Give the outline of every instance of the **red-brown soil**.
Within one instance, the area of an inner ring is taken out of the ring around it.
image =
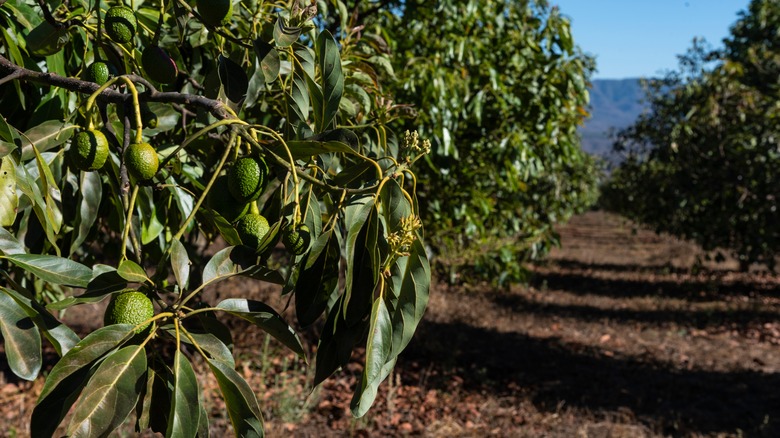
[[[323,437],[362,436],[495,437],[727,437],[780,437],[780,277],[761,272],[737,273],[733,261],[719,265],[695,262],[702,254],[694,245],[635,228],[615,216],[588,212],[561,229],[563,248],[554,251],[548,261],[535,267],[532,285],[497,289],[483,283],[452,287],[439,283],[432,290],[430,307],[420,328],[366,417],[356,420],[349,413],[350,394],[361,368],[360,357],[313,392],[309,385],[312,371],[257,329],[234,319],[237,366],[255,389],[264,412],[268,436]],[[26,423],[43,381],[20,382],[9,373],[0,352],[0,435],[27,436]],[[231,435],[224,406],[216,392],[216,382],[199,364],[199,376],[212,417],[212,436]],[[251,294],[282,310],[286,303],[271,289],[257,290],[256,284],[236,279],[209,293],[212,299]],[[88,318],[75,312],[70,318]]]

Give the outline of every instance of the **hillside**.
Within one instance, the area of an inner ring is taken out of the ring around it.
[[[645,106],[642,101],[644,96],[639,78],[608,80],[593,80],[590,92],[591,106],[590,110],[592,117],[586,121],[580,130],[582,137],[584,150],[595,155],[605,155],[611,151],[612,141],[609,134],[612,129],[619,129],[629,126],[643,110]]]

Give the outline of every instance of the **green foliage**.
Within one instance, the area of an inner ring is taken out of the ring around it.
[[[552,227],[594,202],[597,170],[593,160],[581,150],[576,128],[584,119],[588,102],[587,81],[594,64],[573,43],[568,19],[542,1],[468,0],[464,1],[407,2],[400,16],[386,15],[384,24],[395,56],[392,70],[398,77],[395,90],[398,102],[414,104],[417,115],[406,127],[432,139],[432,152],[427,166],[420,168],[418,194],[429,238],[440,265],[454,277],[472,278],[476,275],[501,282],[522,278],[522,262],[541,255],[557,240]],[[407,108],[402,106],[391,109],[402,113]]]
[[[648,97],[652,104],[651,110],[618,136],[616,148],[627,153],[627,158],[613,173],[604,190],[603,203],[610,208],[658,230],[694,240],[710,251],[723,250],[733,251],[745,269],[751,262],[762,262],[774,267],[774,256],[780,248],[777,177],[780,166],[778,147],[780,111],[780,76],[777,26],[780,21],[780,5],[772,1],[754,0],[733,27],[722,51],[710,52],[697,44],[683,60],[681,71],[649,85]]]
[[[192,364],[201,360],[216,378],[237,436],[263,436],[262,407],[253,390],[235,369],[230,330],[221,322],[224,317],[240,317],[270,334],[297,355],[309,360],[294,327],[324,324],[315,360],[317,385],[346,363],[356,348],[366,351],[368,364],[354,393],[353,414],[365,414],[421,319],[428,300],[430,269],[424,247],[412,154],[399,148],[383,103],[389,98],[379,77],[365,74],[390,65],[388,54],[366,41],[381,39],[371,32],[329,31],[327,24],[347,16],[313,8],[309,2],[214,2],[227,18],[182,0],[135,2],[132,9],[119,3],[9,1],[0,3],[0,228],[0,331],[9,369],[21,378],[34,380],[43,367],[42,336],[53,345],[60,358],[48,374],[32,416],[30,435],[51,437],[69,412],[68,436],[106,436],[130,419],[137,430],[172,436],[208,436],[208,419]],[[296,301],[295,317],[245,296],[204,304],[200,293],[224,280],[238,275],[273,284]],[[70,307],[94,305],[112,297],[107,324],[81,339],[57,317]],[[84,131],[104,135],[108,148],[103,166],[71,166],[69,157],[84,147],[89,159],[93,142],[83,140]],[[148,299],[135,317],[125,321],[114,314],[128,289]],[[84,69],[100,61],[117,68],[101,87]],[[229,169],[243,168],[241,162],[255,166],[247,187],[231,183]],[[211,256],[202,251],[219,238],[229,246]],[[274,251],[281,239],[290,247],[291,255]],[[240,189],[241,202],[234,200],[233,185]],[[148,328],[137,334],[136,327],[148,323]]]

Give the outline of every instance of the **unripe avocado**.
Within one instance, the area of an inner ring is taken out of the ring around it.
[[[107,12],[105,18],[105,30],[110,39],[118,43],[126,43],[132,40],[136,32],[137,22],[134,12],[131,8],[124,6],[112,6]]]
[[[143,68],[148,78],[156,82],[164,84],[169,84],[174,83],[178,74],[178,69],[175,62],[164,50],[157,46],[148,46],[143,50],[141,61]]]
[[[262,215],[251,213],[240,218],[235,226],[243,244],[256,250],[259,249],[260,243],[270,229],[268,222]]]
[[[104,326],[115,324],[130,324],[135,326],[146,321],[154,316],[154,308],[150,299],[144,294],[138,291],[130,290],[113,296],[104,314]],[[150,322],[134,330],[138,334],[150,326]]]
[[[288,224],[284,229],[282,235],[282,241],[286,249],[293,255],[300,255],[304,253],[308,250],[311,238],[309,227],[304,224],[294,227],[293,224]]]
[[[232,15],[232,0],[197,0],[197,9],[204,23],[213,26],[219,26],[228,22]]]
[[[238,159],[230,169],[228,173],[228,180],[230,192],[236,200],[245,203],[258,199],[262,193],[267,182],[268,168],[264,160],[258,157],[243,157]]]
[[[93,171],[102,168],[105,163],[108,156],[109,149],[107,139],[103,133],[97,130],[86,130],[76,134],[69,150],[69,154],[73,164],[78,170],[87,171]]]
[[[155,150],[149,143],[135,143],[128,146],[124,154],[125,165],[129,174],[138,181],[145,181],[151,179],[157,173],[159,165],[159,159]]]
[[[96,83],[99,85],[103,85],[108,81],[110,74],[110,70],[109,66],[106,62],[100,61],[96,61],[91,64],[85,69],[83,78],[87,81]]]

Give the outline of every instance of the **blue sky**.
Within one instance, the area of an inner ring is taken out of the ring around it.
[[[750,0],[550,0],[550,5],[558,5],[562,13],[571,19],[573,39],[585,52],[596,56],[598,70],[593,77],[597,79],[658,76],[667,70],[674,70],[678,64],[676,55],[684,53],[689,48],[694,37],[704,37],[714,47],[721,47],[721,40],[728,35],[730,27],[737,19],[737,13],[747,8]]]

